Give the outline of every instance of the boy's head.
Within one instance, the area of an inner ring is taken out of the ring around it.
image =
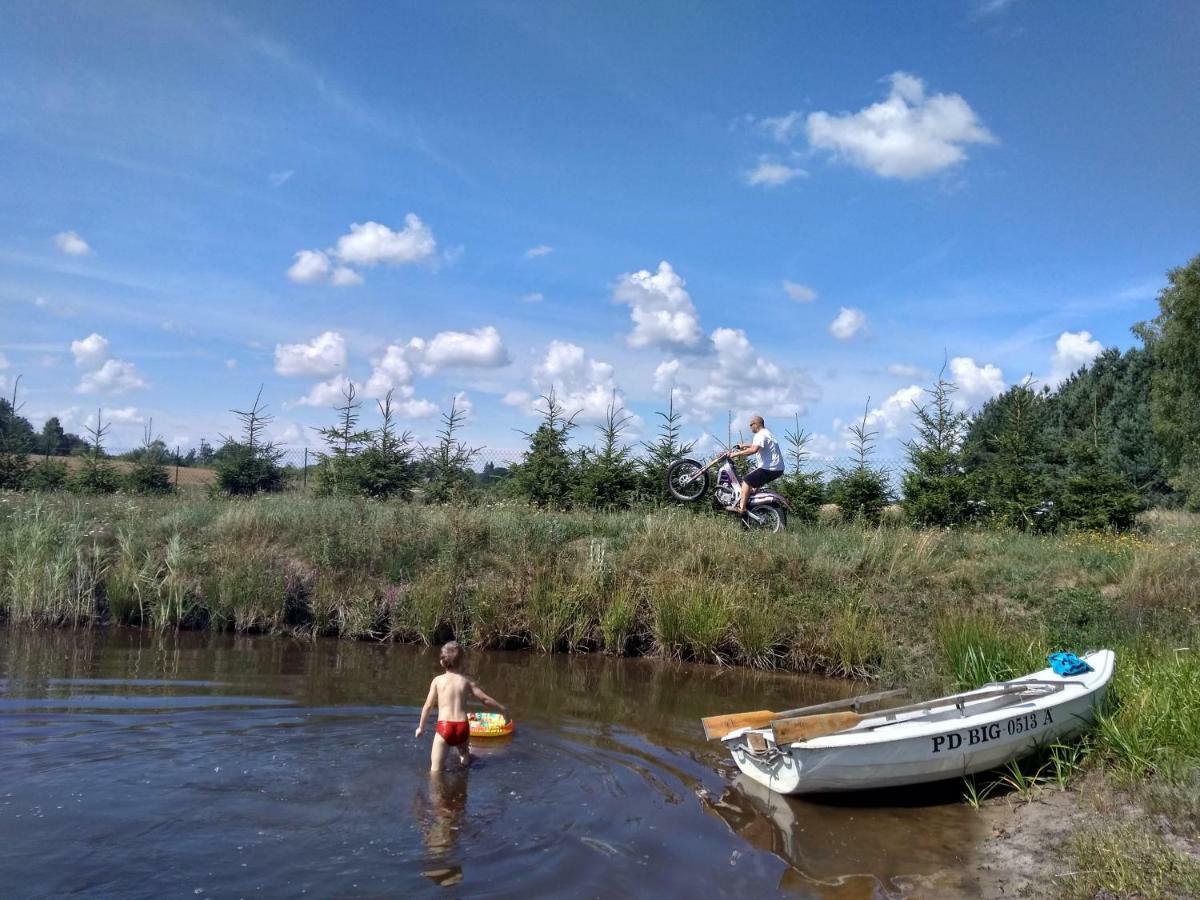
[[[463,651],[461,645],[456,641],[450,641],[442,646],[440,653],[440,661],[442,666],[449,671],[453,671],[457,669],[461,662],[463,655]]]

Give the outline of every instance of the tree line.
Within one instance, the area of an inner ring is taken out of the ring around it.
[[[785,431],[788,471],[773,487],[788,497],[794,519],[815,520],[823,503],[836,504],[843,516],[876,524],[890,505],[915,526],[940,527],[986,524],[1035,531],[1129,528],[1139,510],[1152,506],[1182,506],[1200,510],[1200,258],[1170,272],[1154,319],[1133,326],[1142,346],[1105,351],[1054,389],[1028,381],[1013,386],[972,414],[955,403],[956,384],[942,372],[914,408],[914,435],[906,441],[904,469],[896,474],[874,462],[877,437],[867,414],[850,428],[852,460],[824,471],[812,467],[808,435],[797,418]],[[578,424],[553,391],[540,398],[541,421],[529,434],[521,461],[509,467],[473,466],[481,450],[460,440],[465,413],[452,402],[431,445],[421,445],[397,425],[390,395],[377,402],[381,425],[360,428],[362,405],[354,385],[347,385],[334,423],[319,430],[325,444],[312,474],[315,494],[446,503],[469,502],[483,494],[514,498],[540,508],[620,509],[666,501],[666,469],[694,449],[682,439],[681,417],[670,400],[658,419],[655,437],[634,447],[625,439],[632,416],[613,399],[589,446],[574,447]],[[171,453],[147,428],[142,447],[124,456],[133,464],[118,476],[103,449],[107,428],[100,413],[84,437],[64,432],[57,418],[48,419],[39,435],[19,413],[16,386],[11,401],[0,399],[0,489],[169,492],[166,465],[206,464],[217,470],[213,491],[236,496],[281,490],[290,478],[281,449],[265,436],[271,419],[259,393],[249,410],[233,410],[242,428],[237,436],[224,436],[218,449],[205,442],[185,456]],[[57,456],[80,455],[83,463],[69,472]]]

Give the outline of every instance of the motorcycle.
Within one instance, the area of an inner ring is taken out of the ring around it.
[[[703,497],[708,490],[711,482],[710,470],[718,466],[714,498],[727,510],[735,509],[739,504],[744,487],[728,451],[724,451],[707,464],[691,458],[684,458],[672,463],[667,472],[667,487],[672,497],[685,502],[694,502]],[[761,488],[750,497],[744,522],[750,528],[779,532],[786,527],[789,504],[780,493]]]

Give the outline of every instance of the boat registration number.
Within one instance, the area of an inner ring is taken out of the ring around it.
[[[976,746],[1007,737],[1015,736],[1042,728],[1054,723],[1050,709],[1026,713],[1006,720],[968,728],[961,731],[932,737],[932,753],[957,750],[964,746]]]

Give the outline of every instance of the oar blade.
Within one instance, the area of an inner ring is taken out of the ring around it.
[[[777,745],[806,741],[817,737],[842,731],[853,727],[863,720],[864,716],[851,712],[839,712],[827,714],[804,716],[772,720],[771,724]]]
[[[706,740],[720,739],[736,729],[748,727],[763,727],[769,724],[776,716],[775,712],[768,710],[761,710],[734,714],[719,715],[702,718],[701,722],[704,729]]]

